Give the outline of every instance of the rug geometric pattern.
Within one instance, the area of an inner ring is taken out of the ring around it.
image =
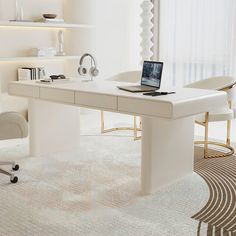
[[[195,172],[199,174],[206,182],[209,188],[209,198],[206,204],[199,212],[191,217],[199,221],[199,230],[200,230],[202,222],[208,224],[207,235],[236,235],[236,159],[235,155],[230,157],[210,159],[205,159],[196,157],[195,166]]]

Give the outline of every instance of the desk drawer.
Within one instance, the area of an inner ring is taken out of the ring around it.
[[[97,94],[85,92],[76,92],[75,95],[75,104],[82,106],[88,107],[99,108],[97,109],[112,110],[117,111],[117,97],[115,96],[111,96],[107,95]]]
[[[69,104],[74,104],[74,91],[65,90],[61,89],[45,88],[41,88],[40,91],[40,98],[43,99],[51,101],[64,103]]]
[[[9,87],[8,91],[10,95],[14,95],[19,96],[30,98],[39,98],[39,91],[40,91],[39,87],[27,85],[23,85],[18,83],[11,83],[10,85],[9,83]]]
[[[118,98],[118,112],[123,113],[137,114],[140,115],[156,117],[171,118],[172,118],[173,114],[173,109],[171,104],[170,103],[154,101],[144,100],[140,99],[126,98],[120,97],[122,98]]]

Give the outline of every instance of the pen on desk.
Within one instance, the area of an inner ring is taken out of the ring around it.
[[[151,95],[153,96],[164,95],[175,94],[175,92],[155,92]]]
[[[177,92],[167,92],[167,94],[175,94]]]
[[[176,92],[161,92],[155,91],[153,92],[143,93],[143,95],[152,96],[159,96],[171,94],[174,94]]]

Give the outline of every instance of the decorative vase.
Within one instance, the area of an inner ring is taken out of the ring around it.
[[[23,19],[23,9],[22,5],[21,5],[19,0],[15,0],[15,21],[22,21]]]
[[[16,21],[19,20],[20,16],[20,12],[19,1],[17,0],[15,0],[15,19]]]

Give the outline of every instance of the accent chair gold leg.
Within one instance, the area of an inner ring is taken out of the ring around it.
[[[227,134],[226,145],[230,146],[231,142],[230,137],[231,123],[231,120],[227,120]]]
[[[222,143],[213,141],[209,141],[208,135],[209,127],[209,112],[207,113],[205,113],[205,120],[204,122],[200,122],[196,121],[197,124],[204,126],[205,130],[204,140],[202,141],[195,141],[195,144],[203,144],[204,146],[204,158],[208,159],[211,158],[218,158],[230,156],[233,154],[234,154],[234,148],[230,146],[230,142],[231,126],[232,123],[231,120],[228,120],[227,123],[227,134],[226,143]],[[221,153],[217,153],[209,155],[208,150],[208,146],[211,145],[212,145],[225,148],[226,149],[228,149],[228,152]],[[233,103],[229,102],[229,106],[231,109],[232,104]]]
[[[138,117],[134,116],[134,140],[137,140],[137,118]]]
[[[105,120],[104,111],[101,111],[101,133],[105,133],[121,130],[132,130],[134,133],[134,139],[135,141],[141,139],[141,136],[138,136],[138,131],[141,131],[141,120],[140,123],[140,129],[137,125],[137,118],[138,117],[134,116],[134,126],[132,127],[123,127],[115,128],[105,129]]]
[[[104,133],[105,128],[104,119],[104,111],[101,111],[101,133]]]
[[[209,122],[209,113],[208,111],[205,115],[205,128],[204,143],[204,158],[208,158],[208,138]]]
[[[231,132],[231,120],[227,120],[227,134],[226,145],[230,146],[231,142],[230,138]],[[232,107],[232,103],[233,102],[229,101],[229,106],[230,110]]]
[[[137,116],[134,116],[134,130],[133,128],[134,132],[134,141],[140,140],[142,136],[138,136],[138,131],[141,131],[142,129],[142,120],[141,119],[143,118],[140,117],[139,127],[138,128],[137,121]]]
[[[140,117],[139,127],[141,131],[142,128],[142,117]]]

